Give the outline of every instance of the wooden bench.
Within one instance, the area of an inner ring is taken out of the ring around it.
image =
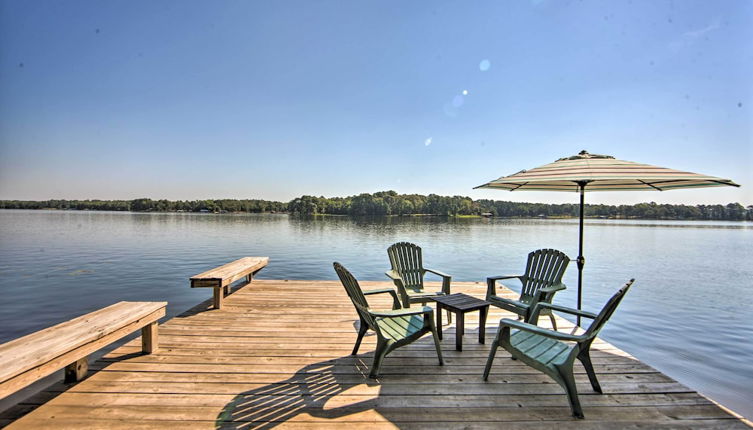
[[[83,378],[88,370],[88,355],[140,329],[142,330],[142,349],[145,354],[156,351],[158,344],[158,319],[165,316],[167,302],[120,302],[107,307],[0,345],[0,399],[5,397],[20,389],[65,367],[65,382],[74,382]]]
[[[270,257],[245,257],[194,276],[190,278],[192,288],[210,287],[214,289],[214,307],[219,310],[222,306],[222,299],[229,294],[229,285],[241,279],[245,278],[246,282],[250,283],[257,272],[267,266]]]

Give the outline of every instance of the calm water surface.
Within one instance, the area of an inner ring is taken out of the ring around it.
[[[389,266],[385,249],[395,241],[414,241],[424,248],[425,265],[446,272],[461,281],[483,281],[487,275],[518,273],[524,269],[526,253],[537,248],[550,247],[565,251],[573,260],[577,255],[577,220],[523,220],[415,218],[360,218],[330,217],[302,219],[280,215],[222,215],[0,210],[0,290],[4,299],[0,309],[0,343],[122,300],[168,300],[170,317],[210,297],[208,290],[188,288],[189,276],[245,255],[270,255],[271,263],[258,277],[269,279],[336,279],[330,263],[340,261],[362,280],[387,280],[383,273]],[[584,308],[597,311],[612,293],[633,276],[635,285],[602,333],[604,338],[667,374],[749,418],[753,418],[753,264],[753,223],[626,221],[587,221],[584,287]],[[573,262],[564,279],[570,288],[556,296],[557,303],[574,307],[578,273]]]

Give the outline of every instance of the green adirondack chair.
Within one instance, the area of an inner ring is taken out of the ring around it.
[[[438,336],[434,322],[434,313],[432,308],[425,306],[420,309],[414,308],[407,308],[401,309],[395,292],[391,289],[383,289],[367,291],[363,291],[351,273],[336,261],[333,266],[348,295],[355,307],[360,319],[359,333],[351,355],[356,355],[362,340],[368,329],[375,331],[377,336],[377,344],[369,377],[377,378],[383,360],[392,350],[411,343],[428,333],[432,333],[440,365],[444,364]],[[378,311],[370,308],[365,296],[382,293],[390,293],[393,298],[393,311]]]
[[[433,297],[450,294],[451,276],[435,270],[423,268],[422,251],[418,245],[406,242],[399,242],[390,246],[387,251],[391,266],[391,270],[385,273],[396,285],[403,307],[408,307],[413,303],[419,303],[424,305]],[[424,286],[424,277],[427,272],[432,273],[442,278],[442,284],[441,291],[425,291]]]
[[[581,361],[588,375],[592,388],[599,393],[603,393],[590,360],[590,346],[601,329],[613,313],[635,280],[631,279],[611,297],[598,315],[592,313],[541,302],[537,303],[532,312],[532,317],[547,309],[593,319],[592,323],[584,333],[579,335],[568,334],[542,328],[535,325],[510,319],[502,319],[485,367],[483,378],[487,381],[497,349],[501,347],[511,353],[512,357],[548,375],[564,388],[567,394],[573,416],[580,418],[584,417],[580,404],[573,374],[573,366],[576,358]]]
[[[539,249],[528,254],[526,269],[523,275],[506,275],[487,277],[487,293],[486,300],[495,306],[518,314],[524,321],[536,324],[538,319],[532,320],[530,311],[537,302],[551,303],[555,293],[566,288],[561,281],[565,271],[570,261],[569,257],[560,251],[552,249]],[[518,278],[522,285],[520,298],[516,300],[507,299],[496,295],[496,282],[500,280]],[[542,309],[542,314],[548,315],[555,330],[557,329],[555,318],[548,309]]]

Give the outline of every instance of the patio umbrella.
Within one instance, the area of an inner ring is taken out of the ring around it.
[[[577,259],[578,275],[577,308],[581,310],[582,288],[582,273],[585,262],[583,251],[584,197],[586,191],[662,191],[683,188],[693,188],[723,186],[740,186],[731,180],[616,159],[612,156],[591,154],[584,150],[577,155],[558,159],[555,162],[500,178],[474,188],[490,188],[514,191],[536,190],[543,191],[567,191],[580,193],[579,242],[579,254]],[[580,327],[580,316],[576,322]]]

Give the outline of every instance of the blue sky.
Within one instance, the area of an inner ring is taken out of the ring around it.
[[[0,199],[260,198],[284,201],[303,194],[340,196],[391,189],[404,193],[430,193],[523,201],[577,202],[576,194],[471,190],[475,186],[522,169],[542,165],[584,149],[629,160],[730,178],[743,185],[740,189],[685,190],[662,193],[591,193],[588,202],[753,203],[753,1],[492,1],[488,2],[290,1],[44,1],[0,0]]]

